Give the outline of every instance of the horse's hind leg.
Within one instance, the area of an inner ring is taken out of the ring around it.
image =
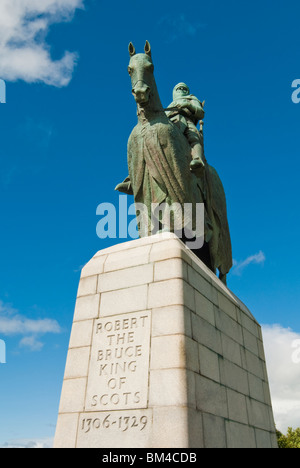
[[[204,242],[203,246],[199,249],[191,249],[196,256],[214,273],[215,273],[215,270],[214,270],[212,265],[210,251],[208,243]],[[186,242],[186,239],[183,241]]]
[[[223,283],[223,284],[227,285],[227,275],[222,273],[220,270],[219,274],[219,278]]]

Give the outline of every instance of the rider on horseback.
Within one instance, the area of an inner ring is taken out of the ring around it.
[[[173,90],[173,102],[169,105],[166,113],[172,122],[179,126],[179,127],[186,137],[192,149],[192,160],[190,164],[190,167],[192,171],[202,168],[204,168],[205,162],[203,146],[203,140],[202,135],[196,127],[197,123],[204,118],[204,112],[203,107],[204,103],[201,103],[194,95],[190,94],[190,90],[186,84],[181,82],[176,85]]]
[[[205,159],[203,145],[203,136],[202,132],[198,130],[196,126],[204,117],[205,112],[203,111],[204,101],[202,104],[194,95],[190,94],[190,91],[188,87],[185,83],[178,83],[173,90],[173,101],[165,111],[170,120],[180,129],[187,139],[191,147],[192,160],[190,164],[190,168],[193,173],[204,168],[205,164]],[[133,194],[129,176],[122,183],[117,186],[115,190],[129,194]],[[205,191],[202,187],[203,195]]]

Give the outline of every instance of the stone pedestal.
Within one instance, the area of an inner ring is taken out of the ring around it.
[[[277,447],[271,402],[260,326],[248,310],[174,234],[165,234],[120,244],[97,253],[82,270],[63,383],[54,447],[135,448],[196,448],[225,447],[229,448],[248,447]]]

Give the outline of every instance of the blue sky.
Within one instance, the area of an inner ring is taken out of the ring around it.
[[[0,364],[0,446],[36,443],[50,444],[54,433],[72,319],[81,267],[99,250],[118,242],[114,239],[100,240],[96,234],[96,207],[103,202],[118,204],[118,195],[113,189],[127,174],[126,148],[129,135],[136,122],[136,109],[127,72],[129,41],[133,42],[138,52],[142,52],[146,38],[151,43],[156,79],[162,103],[165,107],[172,101],[172,89],[177,82],[184,81],[198,98],[206,101],[205,132],[206,158],[217,170],[225,187],[235,266],[227,279],[229,288],[244,301],[261,324],[266,325],[267,345],[277,423],[283,430],[289,425],[300,426],[299,388],[300,364],[290,363],[291,342],[300,336],[300,276],[298,272],[300,225],[298,217],[300,159],[299,154],[300,105],[292,101],[292,82],[300,77],[299,22],[300,6],[297,0],[227,1],[218,0],[190,2],[188,6],[176,0],[152,1],[150,6],[136,0],[115,3],[98,0],[40,0],[40,9],[24,22],[24,11],[20,5],[9,15],[15,15],[15,27],[8,27],[7,0],[0,0],[0,75],[7,83],[7,104],[0,104],[1,141],[0,148],[0,206],[1,210],[0,281],[0,337],[6,341],[6,364]],[[290,370],[285,382],[281,382],[274,359],[282,359],[282,366]],[[285,403],[279,399],[287,385]],[[33,0],[24,0],[31,9]]]

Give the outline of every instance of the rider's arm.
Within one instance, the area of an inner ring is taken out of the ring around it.
[[[192,99],[188,102],[190,103],[188,109],[192,112],[194,117],[198,120],[202,120],[204,117],[205,113],[201,103],[197,98],[193,98],[195,99]]]

